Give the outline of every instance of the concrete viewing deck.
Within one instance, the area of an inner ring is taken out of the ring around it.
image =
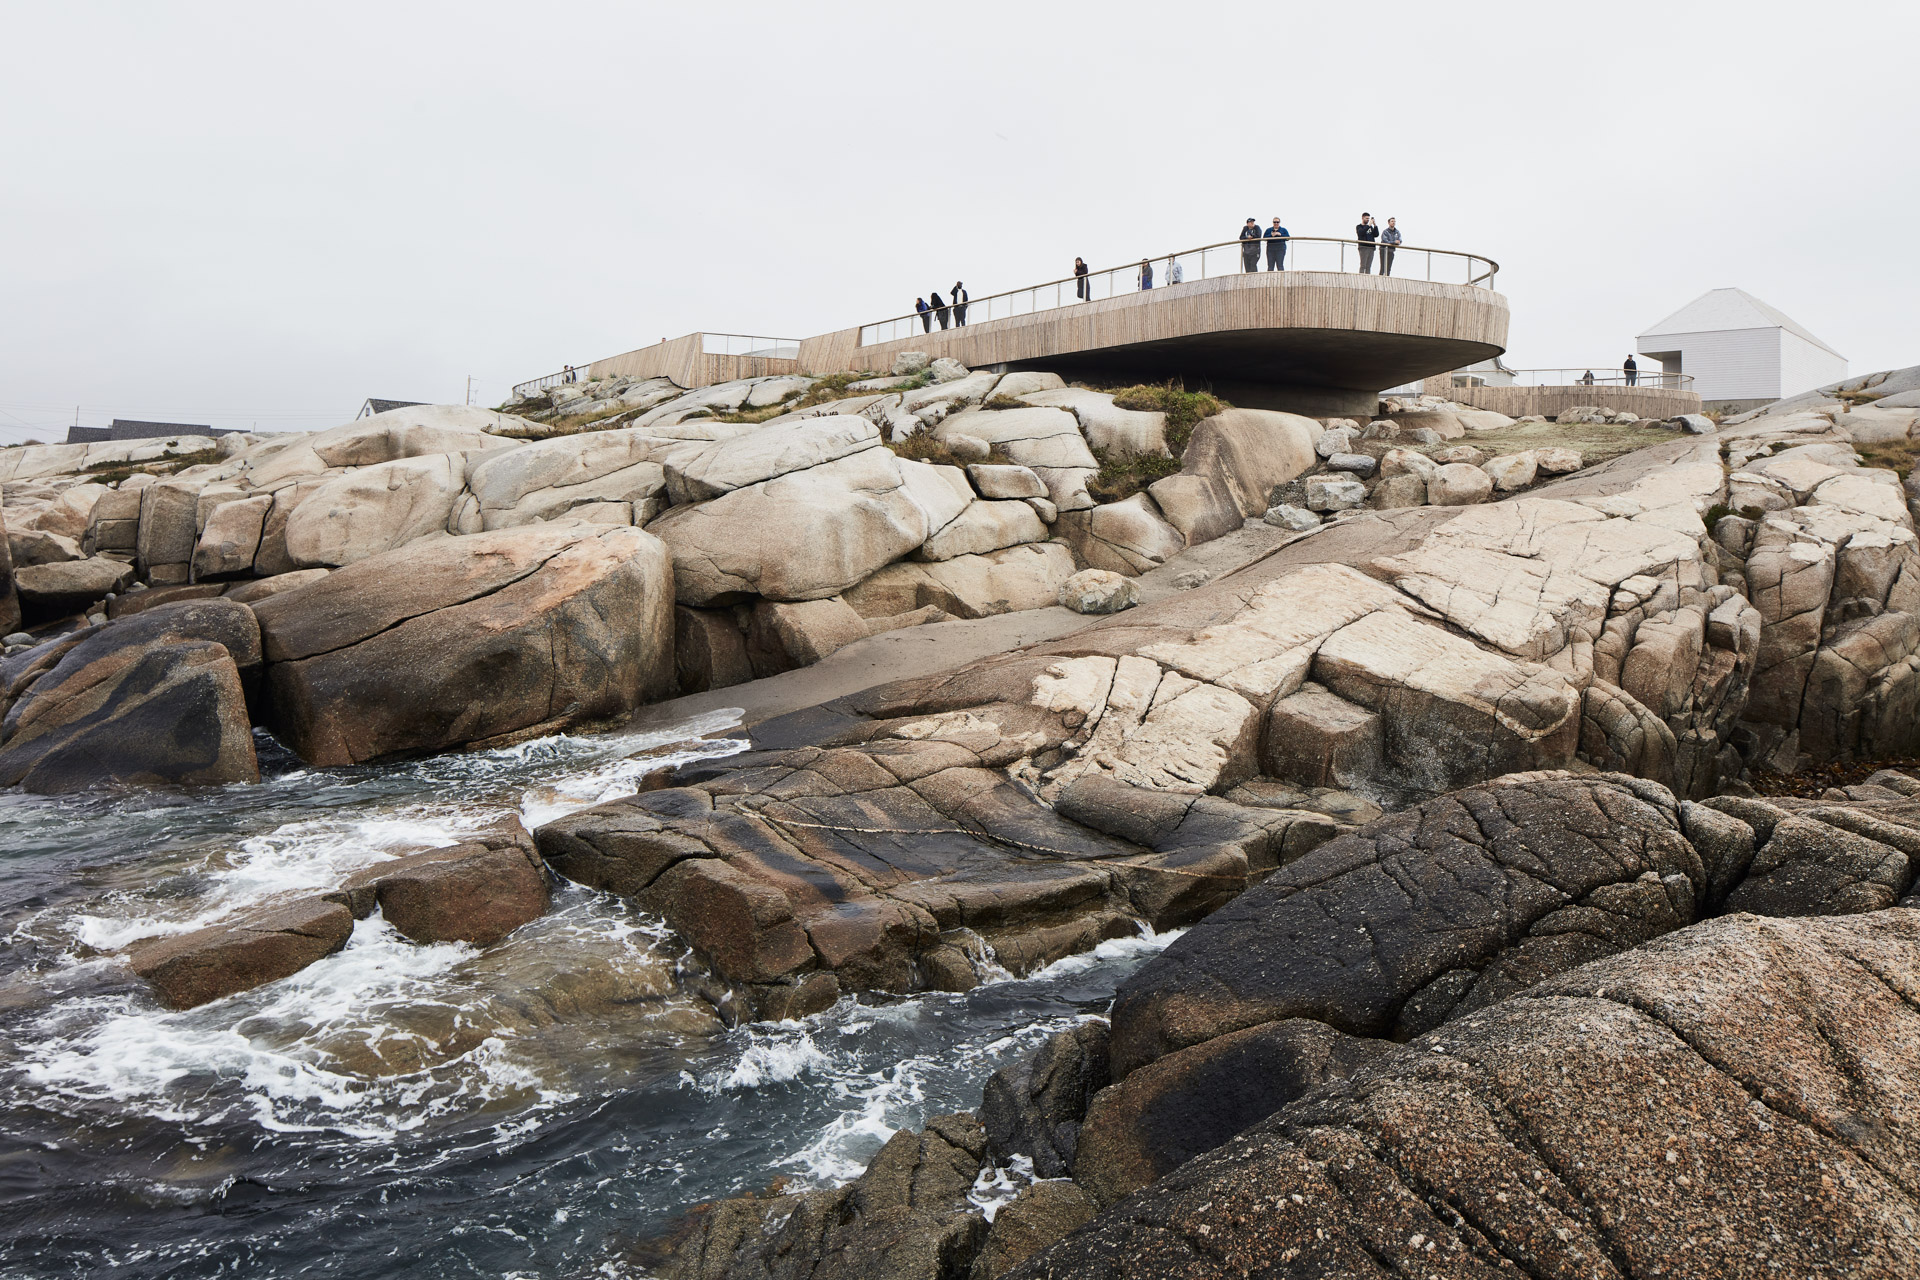
[[[812,373],[889,369],[897,353],[911,349],[954,358],[971,368],[1047,369],[1063,376],[1152,381],[1183,377],[1190,387],[1211,386],[1236,404],[1316,414],[1373,413],[1380,389],[1482,360],[1504,350],[1509,316],[1505,298],[1487,288],[1337,272],[1261,271],[1188,282],[865,345],[854,328],[802,341],[798,366]]]
[[[1476,255],[1407,246],[1397,250],[1398,275],[1357,273],[1361,246],[1349,241],[1303,237],[1286,240],[1289,270],[1268,270],[1260,242],[1222,242],[1155,259],[1159,287],[1139,289],[1140,263],[969,300],[964,308],[953,306],[802,339],[739,339],[737,352],[718,341],[735,335],[696,334],[592,362],[585,376],[665,376],[689,388],[738,377],[786,373],[888,372],[902,350],[953,358],[970,368],[1051,370],[1069,378],[1114,382],[1184,380],[1191,388],[1209,387],[1239,405],[1322,415],[1371,414],[1382,389],[1472,365],[1505,352],[1509,315],[1506,299],[1490,287],[1498,265]],[[1261,270],[1242,270],[1247,244],[1252,243]],[[1176,262],[1187,280],[1167,282]],[[1340,269],[1299,270],[1307,262]],[[521,387],[561,380],[553,374]],[[942,312],[957,322],[938,328]]]

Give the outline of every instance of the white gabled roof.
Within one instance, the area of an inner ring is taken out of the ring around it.
[[[1780,327],[1842,359],[1841,354],[1785,314],[1738,288],[1721,288],[1707,292],[1639,335],[1642,340],[1662,335]]]

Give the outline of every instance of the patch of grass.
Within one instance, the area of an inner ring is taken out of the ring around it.
[[[1920,442],[1909,440],[1901,440],[1854,445],[1855,450],[1860,456],[1865,466],[1894,471],[1904,482],[1911,473],[1920,454]]]
[[[1167,445],[1175,459],[1182,457],[1194,428],[1199,422],[1233,406],[1208,392],[1188,392],[1178,379],[1162,384],[1141,384],[1120,388],[1113,392],[1115,406],[1124,409],[1165,413],[1166,417],[1165,436]]]
[[[1095,447],[1092,451],[1101,468],[1088,480],[1087,491],[1101,504],[1120,501],[1145,489],[1156,480],[1178,473],[1182,464],[1177,458],[1145,454],[1115,454],[1111,450]]]
[[[996,411],[1031,407],[1013,396],[1002,394],[995,394],[983,403],[982,408]]]
[[[102,469],[90,470],[93,482],[109,485],[116,485],[136,474],[133,468],[120,465],[101,464]]]
[[[116,483],[138,473],[169,475],[194,466],[212,464],[223,460],[220,449],[215,448],[174,455],[144,462],[108,461],[88,465],[82,470],[98,483]]]
[[[965,466],[972,460],[957,457],[946,442],[938,439],[929,431],[921,431],[896,441],[889,441],[886,446],[899,457],[939,465]],[[1013,461],[1001,445],[991,445],[987,463],[1003,465],[1009,464]]]
[[[1702,517],[1703,522],[1710,536],[1720,521],[1733,514],[1732,509],[1725,505],[1716,503],[1709,507]]]

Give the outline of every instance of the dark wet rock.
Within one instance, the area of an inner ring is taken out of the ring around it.
[[[174,1008],[195,1007],[288,976],[345,947],[355,920],[344,904],[315,897],[287,906],[264,910],[224,924],[136,946],[129,956],[133,971],[151,984],[163,1002]]]
[[[999,1209],[966,1280],[997,1280],[1039,1251],[1051,1245],[1093,1218],[1097,1208],[1085,1191],[1069,1180],[1042,1180],[1025,1187],[1014,1200]]]
[[[656,1268],[668,1280],[959,1280],[967,1275],[988,1234],[985,1219],[966,1202],[985,1155],[985,1136],[971,1114],[934,1117],[923,1132],[901,1130],[882,1148],[859,1178],[839,1189],[777,1198],[726,1201],[696,1214]]]
[[[1297,815],[1089,782],[1062,811],[1049,806],[999,768],[1013,759],[999,730],[963,727],[949,737],[876,739],[839,747],[753,752],[681,772],[682,786],[648,792],[566,816],[535,833],[544,856],[566,878],[635,898],[670,921],[723,981],[747,985],[753,1009],[813,971],[831,972],[842,990],[964,989],[976,984],[989,959],[1019,974],[1112,938],[1188,922],[1244,888],[1254,864],[1268,868],[1285,856]],[[837,725],[842,738],[871,734],[873,722],[855,719]],[[1322,829],[1306,820],[1301,843]],[[1102,827],[1132,832],[1138,841],[1108,834]]]
[[[10,634],[19,630],[22,620],[22,611],[15,580],[15,565],[11,552],[4,519],[0,516],[0,634]]]
[[[1121,986],[1113,1011],[1113,1074],[1118,1078],[1175,1050],[1239,1029],[1289,1018],[1313,1018],[1354,1036],[1406,1038],[1556,973],[1690,923],[1712,873],[1683,835],[1675,801],[1657,784],[1617,776],[1521,776],[1447,795],[1320,846],[1199,924]]]
[[[1090,1021],[1053,1035],[1036,1050],[996,1070],[984,1086],[980,1115],[995,1162],[1006,1165],[1016,1156],[1028,1156],[1038,1178],[1058,1178],[1072,1172],[1081,1121],[1091,1098],[1109,1084],[1108,1025],[1103,1021]]]
[[[1575,970],[1431,1033],[1289,1107],[1131,1196],[1012,1274],[1025,1280],[1451,1275],[1767,1277],[1801,1275],[1897,1278],[1910,1275],[1920,1232],[1913,1173],[1920,1150],[1920,1012],[1920,912],[1894,910],[1820,920],[1716,919]]]
[[[128,564],[101,555],[81,560],[19,567],[13,574],[19,603],[29,618],[51,618],[84,610],[102,600],[108,594],[122,590],[134,581],[134,568]]]
[[[555,523],[420,542],[352,563],[307,586],[257,602],[269,662],[273,728],[304,760],[337,766],[464,745],[497,745],[614,718],[673,689],[671,569],[663,544],[638,529]]]
[[[1784,801],[1777,803],[1734,797],[1716,797],[1705,805],[1744,822],[1754,833],[1755,851],[1740,883],[1727,892],[1724,909],[1774,916],[1832,915],[1877,910],[1895,904],[1913,883],[1920,850],[1920,803],[1894,794],[1892,800],[1845,805]]]
[[[1345,1078],[1394,1047],[1388,1042],[1355,1038],[1308,1019],[1288,1019],[1228,1034],[1162,1057],[1095,1095],[1082,1123],[1072,1171],[1074,1180],[1101,1206],[1107,1206],[1229,1139],[1322,1084]]]
[[[47,643],[0,665],[0,690],[12,698],[0,728],[0,783],[52,795],[109,783],[214,785],[259,780],[247,705],[262,666],[259,633],[250,610],[243,605],[213,599],[171,604]]]
[[[728,610],[693,609],[683,606],[675,606],[674,656],[678,686],[683,694],[730,687],[754,678],[755,672],[749,656],[747,639]]]
[[[501,831],[482,833],[472,840],[405,856],[363,869],[330,897],[348,906],[356,918],[365,918],[377,907],[394,928],[416,943],[459,941],[486,947],[546,912],[550,894],[546,868],[530,838],[517,821]]]
[[[107,603],[105,612],[109,620],[115,620],[167,604],[190,600],[222,597],[225,584],[215,583],[191,584],[152,588],[145,591],[118,594]]]

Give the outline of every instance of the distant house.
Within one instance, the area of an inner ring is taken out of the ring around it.
[[[1693,389],[1707,405],[1745,405],[1771,402],[1845,378],[1848,368],[1847,359],[1788,316],[1742,290],[1725,287],[1707,292],[1638,336],[1638,353],[1660,362],[1663,372],[1692,375]]]
[[[189,424],[116,419],[108,427],[100,428],[73,426],[69,428],[66,443],[97,443],[113,441],[129,441],[184,436],[199,436],[214,437],[233,433],[231,429],[217,429],[204,424]]]
[[[369,398],[364,402],[360,411],[356,416],[356,420],[404,407],[413,407],[426,403]]]

